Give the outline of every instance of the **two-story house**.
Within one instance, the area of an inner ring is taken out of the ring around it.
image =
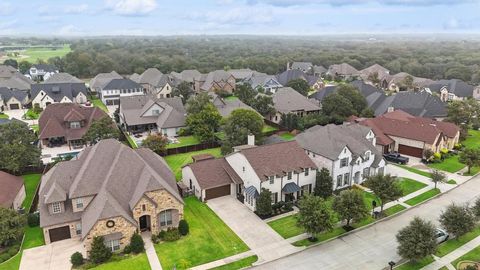
[[[256,211],[256,200],[263,188],[270,190],[272,194],[272,204],[282,201],[297,201],[302,195],[312,192],[315,186],[316,172],[317,167],[302,148],[294,141],[258,146],[254,146],[254,137],[249,136],[249,145],[239,148],[234,152],[222,158],[204,157],[191,164],[182,167],[183,184],[191,190],[197,197],[203,201],[223,196],[233,196],[238,198],[252,211]]]
[[[148,230],[154,234],[171,227],[177,227],[179,222],[183,217],[183,201],[178,191],[174,175],[163,158],[146,148],[132,149],[113,139],[107,139],[85,149],[76,159],[58,163],[43,176],[39,192],[39,199],[38,206],[40,214],[40,225],[43,230],[44,238],[47,245],[53,242],[71,238],[81,242],[88,254],[94,237],[103,236],[104,243],[112,252],[121,251],[126,245],[130,244],[131,237],[135,232]]]
[[[83,104],[87,102],[87,92],[85,84],[82,82],[78,83],[47,83],[33,84],[31,87],[31,94],[32,106],[37,106],[44,109],[50,104],[59,103],[72,103]]]
[[[320,104],[317,100],[313,99],[309,99],[290,87],[283,87],[278,89],[272,96],[273,101],[275,110],[275,114],[269,116],[269,120],[270,120],[276,123],[281,123],[282,115],[289,114],[295,114],[301,116],[313,113],[317,113],[321,110]]]
[[[170,76],[161,72],[155,68],[150,68],[146,70],[140,75],[136,76],[131,76],[130,79],[142,85],[146,91],[146,93],[154,95],[158,98],[167,98],[171,97],[171,93],[173,89],[174,83]]]
[[[278,81],[275,76],[266,74],[256,73],[244,81],[245,84],[249,84],[252,88],[258,91],[261,89],[263,89],[265,93],[275,93],[277,89],[283,87]]]
[[[338,125],[330,124],[325,126],[315,126],[298,135],[296,140],[306,152],[313,162],[320,168],[325,168],[329,170],[333,180],[334,189],[340,189],[348,187],[354,184],[361,184],[368,177],[372,175],[385,173],[385,161],[381,153],[375,148],[376,139],[375,134],[370,128],[356,124],[346,125]]]
[[[212,92],[219,92],[234,93],[236,86],[236,80],[234,76],[230,73],[223,70],[217,70],[211,72],[207,74],[203,74],[199,79],[195,79],[194,86],[194,90],[197,92],[203,91]]]
[[[59,72],[59,71],[55,66],[46,64],[33,64],[29,70],[28,75],[32,80],[38,81],[42,81],[46,80],[51,76],[54,74]]]
[[[15,90],[4,87],[0,87],[0,111],[19,109],[23,108],[23,106],[27,104],[28,100],[28,96],[26,92],[18,90],[15,89]]]
[[[125,79],[113,79],[111,80],[99,89],[98,94],[103,103],[107,105],[120,105],[120,97],[131,96],[135,96],[144,95],[145,91],[143,87],[139,84],[129,79]]]

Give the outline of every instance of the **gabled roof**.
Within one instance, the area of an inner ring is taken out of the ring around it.
[[[123,78],[121,79],[113,79],[109,81],[106,85],[101,88],[103,90],[110,90],[129,89],[139,89],[143,88],[141,85],[129,79],[125,79]]]
[[[45,83],[84,83],[83,81],[72,75],[67,73],[56,73],[52,75],[48,78],[48,79],[43,82]]]
[[[24,187],[24,182],[22,177],[12,175],[6,172],[0,171],[0,207],[9,208],[12,206],[15,199],[20,190]]]
[[[247,105],[237,98],[233,99],[225,99],[221,97],[214,93],[210,92],[209,94],[212,98],[212,102],[222,116],[223,117],[228,117],[234,110],[239,109],[246,109],[251,110],[256,112],[253,108]]]
[[[0,76],[0,87],[6,87],[12,89],[26,90],[30,90],[31,86],[34,82],[22,74],[18,72],[15,72],[8,77],[2,79]]]
[[[35,64],[31,66],[33,67],[31,68],[36,68],[38,70],[42,70],[46,72],[58,72],[58,70],[55,66],[47,64]]]
[[[282,87],[282,85],[278,82],[276,77],[272,75],[262,74],[255,74],[249,78],[245,81],[245,83],[250,84],[253,89],[257,88],[258,87],[263,87],[268,84],[275,85],[278,87]]]
[[[312,69],[313,65],[311,62],[293,62],[291,65],[291,69],[296,69],[308,71],[308,70]]]
[[[373,64],[373,65],[364,69],[359,71],[359,73],[368,77],[368,75],[376,73],[378,74],[379,78],[382,78],[383,75],[388,74],[389,74],[389,70],[386,68],[378,64]]]
[[[287,70],[283,72],[280,74],[276,75],[277,81],[281,84],[285,86],[286,85],[292,80],[298,79],[302,79],[306,81],[311,86],[317,82],[320,78],[316,76],[305,74],[302,70],[296,69],[290,69],[292,70]]]
[[[231,69],[226,72],[230,73],[236,80],[243,80],[248,78],[252,76],[252,75],[256,72],[252,70],[247,68],[248,69]]]
[[[12,90],[8,88],[4,87],[0,87],[0,99],[1,99],[5,102],[9,101],[12,97],[16,98],[16,99],[24,104],[24,102],[27,97],[27,93],[23,91],[17,90]]]
[[[230,77],[233,77],[230,73],[223,70],[218,70],[208,73],[207,75],[204,82],[201,87],[201,89],[207,91],[211,89],[214,85],[216,83],[222,83],[220,84],[226,83]]]
[[[150,68],[137,77],[133,76],[133,78],[131,77],[129,78],[136,82],[142,84],[148,84],[154,87],[162,87],[168,84],[172,85],[173,84],[171,79],[169,75],[165,74],[164,74],[157,69],[155,68]]]
[[[171,72],[171,74],[176,80],[185,81],[191,83],[193,83],[196,79],[197,81],[201,79],[202,75],[198,70],[183,70],[183,71],[179,73],[175,72]]]
[[[289,87],[284,87],[282,88],[278,88],[276,92],[272,95],[273,99],[274,107],[278,112],[283,113],[288,113],[294,111],[317,111],[321,109],[317,101],[311,100]]]
[[[242,179],[238,176],[236,172],[233,170],[224,157],[220,158],[214,159],[207,159],[201,160],[187,165],[184,167],[190,167],[201,189],[206,189],[213,188],[226,185],[232,183],[239,184],[243,183]]]
[[[327,72],[327,70],[324,66],[320,65],[314,65],[313,68],[313,72],[316,74],[322,74]]]
[[[124,78],[116,72],[114,71],[113,71],[109,73],[100,73],[98,74],[91,80],[89,85],[91,89],[100,89],[102,88],[112,80],[115,79],[119,79]]]
[[[11,77],[16,73],[18,73],[18,72],[14,67],[7,65],[0,65],[0,79],[7,79]]]
[[[30,87],[32,88],[31,93],[31,98],[34,99],[42,91],[44,92],[56,102],[60,102],[65,96],[72,101],[79,93],[83,93],[87,97],[87,90],[85,85],[82,81],[81,83],[46,83],[34,84]]]
[[[426,88],[428,88],[433,92],[439,93],[443,89],[441,88],[446,88],[449,93],[452,93],[456,95],[454,96],[461,97],[472,97],[473,95],[473,91],[475,87],[464,82],[464,81],[456,79],[452,79],[450,80],[444,80],[436,81],[426,86]]]
[[[340,75],[349,76],[358,75],[359,71],[352,66],[347,63],[343,63],[341,64],[335,64],[330,66],[328,70],[328,73],[333,76],[334,75]]]

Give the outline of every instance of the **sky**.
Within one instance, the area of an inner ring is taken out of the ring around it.
[[[480,0],[172,0],[86,0],[82,1],[70,0],[0,0],[0,36],[88,36],[111,35],[206,35],[239,34],[270,35],[311,35],[365,33],[480,33]]]

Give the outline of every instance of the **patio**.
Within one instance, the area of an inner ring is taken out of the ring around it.
[[[63,146],[53,147],[45,147],[47,146],[42,147],[41,152],[41,157],[43,164],[47,164],[53,162],[54,160],[52,159],[59,157],[60,155],[60,157],[68,155],[75,155],[82,151],[85,147],[85,146],[80,147],[82,148],[71,148],[67,145],[61,145]]]

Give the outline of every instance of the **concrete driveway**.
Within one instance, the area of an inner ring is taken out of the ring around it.
[[[473,202],[480,193],[480,175],[451,190],[436,198],[418,206],[410,209],[390,219],[385,220],[359,231],[298,253],[258,267],[260,269],[363,269],[382,269],[387,266],[389,261],[397,261],[401,258],[396,254],[397,242],[395,236],[398,231],[409,223],[415,215],[438,224],[438,218],[441,212],[447,206],[453,202],[460,203]]]
[[[218,198],[207,201],[207,204],[248,246],[254,253],[258,255],[259,259],[258,263],[262,263],[280,258],[301,250],[301,248],[297,248],[291,245],[244,205],[235,198],[228,196]]]
[[[21,261],[19,270],[70,270],[72,266],[70,262],[70,258],[73,253],[78,251],[85,255],[83,244],[79,240],[69,239],[56,242],[51,244],[29,249],[23,251],[23,255]]]

